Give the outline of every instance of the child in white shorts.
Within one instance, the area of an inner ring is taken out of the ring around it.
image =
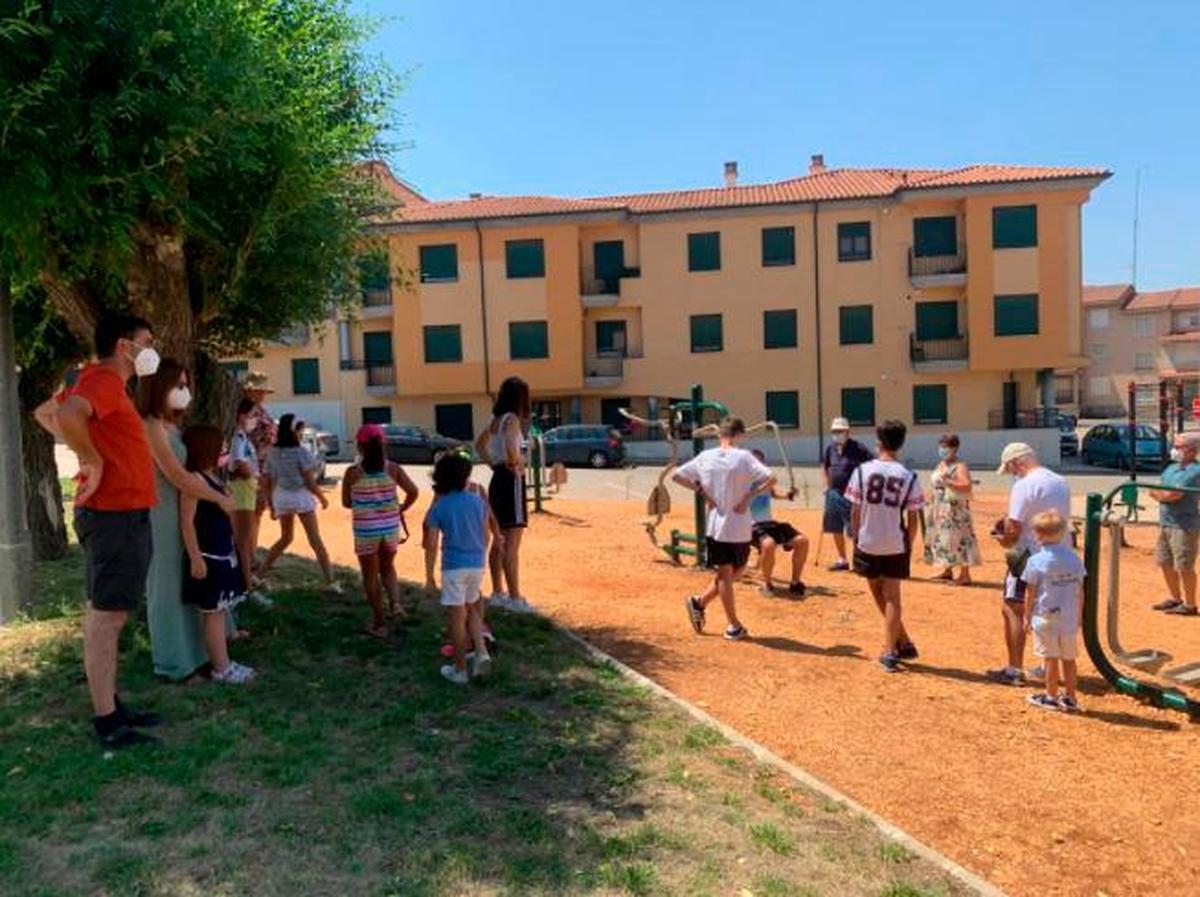
[[[424,521],[425,530],[440,532],[442,560],[441,604],[445,607],[454,651],[452,662],[442,666],[440,672],[449,681],[460,685],[467,684],[471,675],[481,676],[490,671],[491,661],[484,635],[480,599],[490,530],[494,539],[502,540],[501,532],[485,500],[466,487],[473,467],[468,456],[457,452],[446,452],[436,463],[433,474],[433,489],[437,496]],[[472,642],[475,650],[473,668],[468,674],[466,656]]]
[[[1025,629],[1033,634],[1035,655],[1044,660],[1046,692],[1028,696],[1028,702],[1043,709],[1077,711],[1077,646],[1080,600],[1086,568],[1073,550],[1063,543],[1067,523],[1057,511],[1046,511],[1035,515],[1030,524],[1039,543],[1039,550],[1030,556],[1021,577],[1027,588],[1025,607]],[[1065,687],[1065,694],[1059,694],[1060,681]]]

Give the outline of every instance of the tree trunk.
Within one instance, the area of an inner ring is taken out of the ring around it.
[[[219,362],[203,350],[195,352],[195,398],[188,418],[193,421],[212,424],[218,427],[226,434],[232,431],[237,405],[244,394],[236,378],[222,367]]]
[[[35,559],[39,561],[58,559],[65,555],[67,547],[67,535],[63,510],[63,498],[55,456],[55,440],[37,424],[28,409],[23,408],[21,418],[24,470],[25,504]]]
[[[150,321],[154,329],[160,353],[165,358],[172,358],[191,370],[194,366],[194,318],[191,305],[183,238],[171,229],[142,224],[134,229],[136,248],[128,270],[126,284],[130,305],[134,312]]]

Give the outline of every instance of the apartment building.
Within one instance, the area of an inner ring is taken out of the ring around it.
[[[1083,414],[1092,418],[1126,414],[1129,383],[1137,383],[1141,414],[1157,415],[1157,385],[1162,382],[1182,385],[1184,402],[1188,408],[1200,392],[1200,286],[1154,291],[1138,291],[1130,284],[1084,286],[1082,308],[1086,350],[1090,364],[1081,377],[1079,403]]]
[[[1058,386],[1086,365],[1081,328],[1081,208],[1108,173],[1102,169],[977,165],[951,170],[829,169],[814,155],[807,175],[771,183],[739,185],[736,163],[726,163],[724,185],[711,188],[579,199],[538,196],[478,196],[452,201],[428,201],[407,188],[395,191],[400,206],[375,228],[388,247],[387,270],[367,290],[356,318],[331,322],[324,332],[266,348],[253,364],[275,378],[278,407],[323,409],[324,425],[348,434],[362,420],[412,422],[465,438],[488,420],[489,398],[503,378],[516,373],[530,382],[541,425],[580,421],[619,422],[618,407],[627,406],[652,417],[696,382],[748,421],[776,420],[795,459],[815,459],[827,420],[840,413],[862,428],[890,416],[913,422],[913,455],[932,455],[938,434],[953,428],[982,452],[1019,435],[1058,451],[1052,420]]]

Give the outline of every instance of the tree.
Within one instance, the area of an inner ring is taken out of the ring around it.
[[[86,342],[101,311],[120,307],[152,320],[164,352],[215,378],[217,355],[246,352],[290,325],[326,320],[333,305],[349,303],[357,293],[354,254],[370,215],[383,204],[372,179],[357,175],[356,165],[378,154],[396,82],[384,67],[362,52],[368,26],[350,14],[346,0],[125,0],[113,4],[80,0],[0,0],[0,265],[18,285],[38,284],[74,335]]]

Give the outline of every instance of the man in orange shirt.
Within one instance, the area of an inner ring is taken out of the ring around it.
[[[144,594],[152,547],[149,511],[156,501],[153,462],[143,425],[125,387],[132,376],[149,376],[157,370],[159,360],[149,323],[134,316],[113,316],[101,320],[94,335],[98,361],[84,367],[74,385],[63,391],[55,411],[39,409],[38,421],[64,440],[78,457],[80,473],[75,502],[75,529],[84,553],[89,604],[84,621],[84,666],[95,715],[93,723],[102,746],[113,749],[156,740],[136,730],[159,724],[157,714],[135,712],[121,704],[117,692],[118,637],[130,614]]]

